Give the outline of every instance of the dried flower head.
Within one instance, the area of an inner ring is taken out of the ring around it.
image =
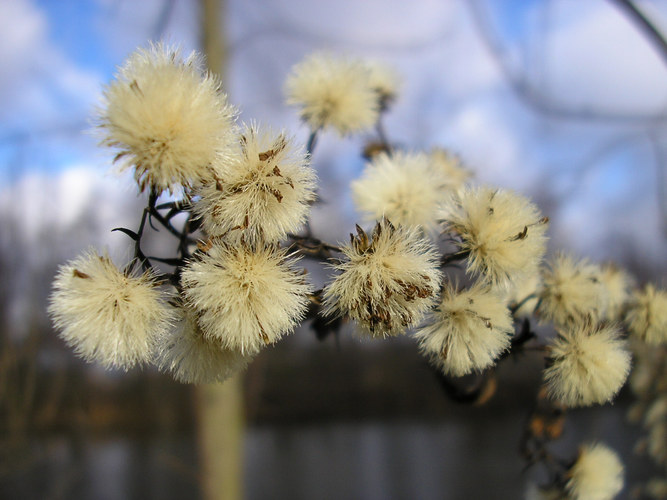
[[[502,297],[484,284],[477,283],[467,290],[457,291],[454,285],[448,283],[442,288],[441,301],[436,307],[428,324],[417,331],[415,335],[423,352],[431,358],[432,362],[447,374],[462,376],[475,371],[480,371],[494,364],[495,359],[508,348],[513,330],[513,321]]]
[[[208,176],[208,168],[220,155],[224,155],[235,138],[233,131],[235,112],[226,102],[226,97],[220,90],[220,83],[214,76],[203,74],[201,61],[195,53],[183,60],[178,50],[158,44],[145,49],[139,49],[130,56],[113,81],[104,91],[105,102],[100,112],[101,126],[104,130],[103,143],[118,149],[117,160],[123,159],[122,169],[134,167],[134,176],[142,192],[147,186],[158,192],[168,189],[173,191],[180,186],[192,186]]]
[[[580,322],[589,317],[594,320],[598,320],[604,317],[608,302],[608,292],[601,281],[601,270],[599,266],[591,264],[586,260],[575,261],[572,257],[562,254],[558,254],[552,260],[547,268],[543,270],[543,284],[539,296],[538,314],[544,319],[563,326],[573,322]]]
[[[441,214],[446,230],[452,232],[460,237],[459,250],[468,254],[467,267],[468,272],[478,276],[489,283],[498,286],[508,286],[512,281],[536,272],[545,253],[547,218],[541,216],[536,206],[527,199],[510,191],[482,187],[464,189],[459,193],[455,193],[445,202]]]
[[[329,54],[316,53],[294,66],[285,83],[285,90],[288,104],[298,106],[301,117],[313,131],[328,127],[336,129],[341,136],[365,130],[372,127],[378,119],[379,105],[376,91],[369,85],[370,70],[360,61],[333,56]]]
[[[287,233],[297,233],[304,223],[315,195],[316,174],[308,164],[308,158],[303,150],[296,149],[285,133],[260,132],[257,126],[251,125],[244,129],[240,139],[241,153],[231,160],[216,163],[214,177],[198,191],[201,196],[195,205],[195,212],[201,217],[204,229],[211,236],[243,237],[248,242],[283,240]]]
[[[183,383],[200,384],[222,382],[237,372],[245,369],[253,356],[245,355],[239,351],[223,347],[219,340],[206,337],[198,326],[195,312],[185,308],[180,310],[180,319],[176,328],[167,331],[156,341],[159,347],[155,361],[160,370],[170,372],[175,380]]]
[[[559,330],[559,335],[550,346],[551,365],[545,370],[545,380],[550,397],[569,407],[586,406],[608,402],[615,396],[626,380],[630,370],[631,356],[624,341],[619,338],[619,330],[613,325],[595,326],[588,320],[566,330]]]
[[[409,153],[397,151],[390,156],[384,153],[375,156],[371,162],[367,164],[361,178],[352,183],[353,198],[358,209],[366,215],[366,219],[370,221],[385,217],[397,224],[408,226],[420,226],[427,230],[433,230],[437,225],[439,203],[447,189],[442,179],[432,168],[427,155],[420,153]]]
[[[612,321],[620,320],[625,307],[630,297],[630,289],[633,283],[631,276],[622,269],[618,268],[615,264],[609,263],[601,267],[601,271],[599,278],[603,286],[606,290],[607,302],[607,306],[605,312],[605,319]]]
[[[222,242],[214,242],[207,253],[187,264],[182,273],[181,281],[186,304],[196,312],[198,324],[205,335],[211,339],[219,341],[223,347],[252,355],[266,345],[275,343],[284,335],[292,332],[305,313],[311,288],[293,267],[295,261],[286,257],[286,252],[275,245],[263,245],[252,247],[246,244],[232,246]]]
[[[333,267],[341,272],[324,290],[324,311],[326,315],[348,315],[371,337],[393,336],[404,333],[407,328],[421,320],[426,311],[435,301],[441,276],[435,249],[426,239],[420,237],[417,229],[394,226],[385,218],[375,225],[371,238],[357,225],[357,236],[351,235],[351,243],[341,249],[347,259]]]
[[[645,288],[634,293],[626,318],[629,329],[631,333],[649,344],[655,345],[667,343],[667,293],[665,290],[657,289],[651,284],[647,284]]]
[[[135,273],[124,273],[118,270],[108,256],[100,256],[92,249],[60,268],[53,284],[54,289],[50,297],[49,313],[62,338],[85,360],[99,362],[106,367],[117,367],[128,369],[136,364],[149,361],[152,355],[155,339],[171,326],[174,313],[166,303],[164,294],[159,290],[154,274],[149,272],[139,275]]]
[[[465,185],[473,176],[472,172],[463,166],[460,158],[449,151],[441,148],[433,148],[429,154],[430,165],[442,175],[444,181],[449,188],[458,191],[462,189]]]
[[[368,61],[366,64],[369,72],[368,77],[368,84],[375,92],[377,96],[379,108],[381,112],[387,110],[397,97],[400,84],[400,78],[393,68],[379,61]]]
[[[623,480],[624,467],[617,454],[605,445],[598,443],[585,445],[580,448],[578,457],[575,463],[568,472],[569,479],[566,486],[570,498],[574,500],[612,500],[623,488],[624,478]]]

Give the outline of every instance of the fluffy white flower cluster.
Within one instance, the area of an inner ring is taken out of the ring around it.
[[[548,220],[529,199],[508,190],[470,186],[471,173],[447,150],[402,151],[388,143],[379,120],[398,94],[398,78],[385,65],[319,53],[294,66],[284,85],[288,103],[298,106],[301,118],[311,128],[310,152],[296,145],[288,134],[236,123],[236,110],[229,105],[217,79],[204,71],[197,55],[183,58],[178,50],[158,44],[132,54],[105,92],[105,101],[99,115],[103,143],[116,149],[122,169],[132,169],[139,189],[151,193],[138,233],[124,231],[135,240],[135,257],[126,270],[118,270],[109,259],[90,252],[60,269],[51,299],[50,312],[64,340],[86,359],[124,368],[150,361],[183,382],[221,381],[244,366],[263,348],[295,330],[308,311],[352,319],[365,336],[376,338],[399,335],[414,327],[419,348],[444,375],[461,376],[488,369],[507,351],[535,336],[529,326],[531,314],[556,326],[557,336],[549,346],[545,383],[549,396],[568,407],[610,402],[627,378],[631,360],[619,326],[625,323],[634,337],[653,345],[667,343],[667,294],[650,285],[631,293],[632,281],[622,270],[558,254],[541,270],[546,249]],[[317,240],[307,224],[310,207],[316,200],[316,175],[310,164],[316,132],[332,127],[342,136],[374,127],[383,144],[351,186],[355,205],[374,229],[367,234],[361,227],[341,249]],[[338,251],[334,275],[321,292],[315,293],[296,266],[297,259],[282,246],[289,237],[296,252],[310,250],[322,261]],[[147,221],[156,221],[178,238],[178,259],[145,257],[140,242]],[[443,267],[455,260],[462,260],[472,284],[459,288],[443,277]],[[176,269],[159,277],[154,262],[162,261]],[[437,243],[453,242],[454,252],[441,257]],[[167,190],[177,200],[157,206],[157,198]],[[174,228],[173,217],[186,211],[184,228]],[[515,319],[523,317],[524,327],[513,337]],[[443,241],[437,242],[439,229],[445,230]]]
[[[297,233],[306,222],[309,208],[315,197],[316,177],[305,151],[283,132],[262,131],[256,124],[236,127],[236,111],[228,103],[217,79],[203,71],[200,58],[195,54],[183,59],[178,50],[158,43],[131,55],[112,83],[105,89],[105,101],[99,113],[104,144],[115,148],[123,169],[132,168],[139,188],[151,192],[147,214],[178,235],[181,258],[169,281],[177,290],[159,289],[149,259],[140,252],[140,232],[125,231],[137,241],[137,253],[129,269],[141,266],[150,270],[140,276],[132,271],[120,272],[107,257],[98,258],[90,253],[60,269],[51,299],[51,315],[63,338],[86,359],[126,368],[142,362],[153,362],[180,381],[198,383],[222,380],[243,366],[264,346],[273,343],[294,329],[304,315],[312,289],[279,244],[289,233]],[[183,198],[172,206],[191,211],[194,230],[201,227],[204,243],[191,257],[189,228],[179,233],[171,223],[171,216],[161,217],[155,202],[165,189]]]
[[[547,355],[540,401],[551,409],[605,404],[613,399],[628,378],[631,359],[622,327],[639,343],[655,346],[667,344],[667,293],[650,285],[634,292],[632,278],[613,265],[598,265],[560,253],[541,266],[546,250],[548,220],[529,199],[508,190],[471,185],[471,172],[446,150],[404,151],[389,144],[380,119],[397,96],[398,78],[386,65],[319,53],[294,66],[284,85],[288,103],[295,105],[311,133],[307,149],[298,146],[286,132],[265,129],[256,124],[239,125],[218,80],[204,71],[197,55],[182,57],[178,50],[159,44],[133,53],[106,90],[99,118],[103,143],[115,149],[121,170],[131,169],[140,191],[150,194],[137,232],[120,228],[135,241],[134,259],[123,270],[116,267],[109,258],[91,250],[59,269],[48,309],[63,340],[86,360],[124,369],[150,362],[183,383],[221,382],[248,365],[261,350],[290,334],[307,315],[350,318],[364,337],[381,338],[403,335],[413,327],[420,350],[443,377],[461,377],[490,369],[496,362],[538,336],[531,330],[532,315],[555,326],[556,335],[549,343],[527,346]],[[316,175],[310,163],[317,132],[332,128],[342,136],[374,127],[380,141],[364,148],[368,162],[351,187],[354,202],[372,231],[357,227],[348,244],[337,247],[316,239],[308,222],[310,206],[316,202]],[[614,451],[598,444],[584,446],[570,469],[556,462],[555,480],[543,488],[529,490],[533,498],[610,499],[623,488],[623,467]],[[648,453],[662,465],[667,459],[667,399],[661,394],[645,404],[643,421],[649,432]],[[176,258],[146,257],[141,248],[143,231],[156,222],[179,240]],[[322,290],[315,292],[297,265],[297,255],[307,253],[316,260],[329,260],[334,274]],[[528,433],[539,442],[530,460],[548,460],[544,441],[559,434],[558,426],[533,417]],[[453,261],[461,261],[466,272],[464,286],[442,273]],[[156,262],[173,267],[173,272],[157,272]],[[173,224],[179,214],[187,216],[180,230]],[[657,387],[652,376],[643,376],[645,386]],[[442,256],[437,249],[448,245],[452,252]],[[478,391],[493,393],[490,383]],[[156,203],[168,191],[169,201]]]

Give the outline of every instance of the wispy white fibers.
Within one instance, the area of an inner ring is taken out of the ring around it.
[[[181,186],[190,186],[207,177],[209,167],[218,157],[227,155],[228,149],[235,139],[234,128],[235,110],[227,104],[226,95],[221,92],[219,80],[203,71],[203,64],[195,53],[183,59],[178,49],[158,44],[134,52],[120,69],[115,80],[104,90],[104,101],[98,115],[103,133],[103,143],[116,149],[123,169],[133,168],[136,181],[142,191],[147,187],[159,192],[167,189],[173,191]]]
[[[315,199],[316,177],[314,170],[309,166],[309,160],[304,150],[296,147],[284,133],[274,133],[269,130],[261,131],[255,124],[244,128],[240,136],[240,150],[232,159],[215,163],[213,176],[198,192],[200,198],[195,205],[195,211],[201,219],[205,230],[211,236],[223,236],[237,240],[243,237],[247,242],[272,241],[282,240],[289,233],[296,233],[304,224],[310,209],[310,203]]]
[[[361,327],[362,332],[372,337],[392,336],[405,333],[406,329],[420,321],[429,307],[435,303],[440,282],[441,274],[438,268],[438,258],[435,249],[429,241],[423,238],[415,228],[394,227],[387,219],[382,219],[375,227],[370,238],[360,227],[357,236],[351,235],[351,244],[343,246],[342,251],[345,257],[342,262],[333,266],[338,272],[332,282],[325,287],[324,294],[325,315],[347,315]]]
[[[275,343],[283,336],[292,332],[306,312],[311,286],[306,283],[304,276],[294,268],[294,260],[287,257],[285,251],[273,245],[250,246],[246,244],[231,245],[218,241],[204,254],[188,263],[183,270],[181,280],[186,304],[196,312],[199,326],[205,335],[220,342],[223,347],[247,354],[254,354],[267,345]]]
[[[480,371],[492,365],[501,353],[509,348],[511,336],[513,332],[513,322],[505,301],[497,292],[492,291],[488,285],[477,283],[467,290],[458,291],[450,282],[443,287],[440,301],[425,326],[415,332],[422,351],[431,358],[432,362],[445,373],[457,376],[462,376],[475,371]]]
[[[545,371],[545,379],[549,395],[554,399],[569,407],[586,406],[605,403],[613,399],[625,382],[630,371],[631,357],[624,340],[619,339],[619,329],[613,325],[595,326],[588,321],[577,325],[559,330],[559,335],[549,347],[551,364]]]
[[[94,251],[89,251],[65,265],[61,266],[55,279],[50,299],[49,312],[60,335],[78,354],[88,361],[96,361],[108,367],[130,368],[136,364],[150,361],[156,338],[170,328],[173,321],[173,309],[165,302],[167,297],[159,288],[153,273],[147,271],[142,274],[120,272],[107,256],[100,256]]]

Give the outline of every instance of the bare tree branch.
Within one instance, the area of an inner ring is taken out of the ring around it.
[[[645,14],[630,0],[608,0],[617,6],[634,22],[635,22],[646,37],[654,46],[657,50],[664,63],[667,64],[667,41],[663,35]]]
[[[497,33],[481,0],[472,0],[466,3],[478,28],[480,36],[497,62],[504,75],[517,96],[538,112],[556,119],[568,119],[609,122],[620,122],[624,124],[639,125],[645,125],[649,120],[655,122],[667,122],[667,113],[664,111],[653,114],[627,113],[597,108],[568,107],[565,103],[558,102],[535,85],[531,83],[524,72],[514,70],[509,63],[502,41]],[[540,8],[547,8],[549,2],[544,2]],[[626,1],[624,0],[610,0],[614,1]]]

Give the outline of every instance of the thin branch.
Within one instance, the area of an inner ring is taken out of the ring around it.
[[[631,0],[608,0],[614,4],[630,18],[634,22],[657,51],[663,61],[667,66],[667,41],[664,36],[653,23]]]
[[[617,122],[642,125],[648,120],[653,120],[663,122],[667,120],[667,115],[665,111],[653,114],[626,113],[601,109],[583,108],[572,108],[557,102],[529,81],[525,74],[516,71],[512,68],[502,43],[491,22],[487,13],[480,0],[472,0],[466,3],[469,7],[474,21],[477,25],[480,36],[488,48],[515,94],[528,105],[543,114],[555,119],[571,119],[592,121]]]
[[[313,151],[317,141],[318,135],[320,129],[317,129],[312,131],[308,139],[306,147],[306,150],[309,158],[312,158]]]

